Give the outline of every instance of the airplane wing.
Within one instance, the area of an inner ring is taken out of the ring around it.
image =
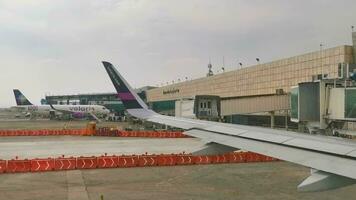
[[[341,187],[356,183],[356,143],[345,139],[323,136],[311,135],[267,128],[230,124],[192,119],[174,117],[161,115],[149,109],[139,96],[137,95],[126,81],[118,72],[110,62],[103,62],[105,68],[116,90],[128,113],[135,117],[148,121],[185,129],[185,134],[202,139],[207,143],[206,148],[201,151],[210,152],[218,151],[221,152],[233,151],[239,149],[245,150],[269,156],[305,166],[311,168],[311,175],[304,180],[297,188],[301,191],[318,191],[332,189]]]
[[[52,104],[49,104],[52,110],[55,111],[56,111],[62,114],[73,114],[73,112],[71,111],[66,110],[54,107]]]
[[[93,112],[89,112],[89,113],[98,123],[102,122]]]

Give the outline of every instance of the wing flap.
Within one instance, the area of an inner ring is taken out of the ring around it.
[[[354,146],[350,146],[342,144],[334,143],[328,143],[315,140],[309,140],[302,138],[293,138],[295,139],[284,142],[284,144],[297,147],[306,148],[321,151],[337,154],[342,155],[346,155],[351,152],[355,150],[356,150],[356,148]]]
[[[263,140],[276,143],[282,143],[289,140],[293,139],[293,137],[286,136],[274,134],[267,134],[259,132],[249,131],[244,131],[246,132],[240,135],[239,136],[247,138],[255,139],[259,140]]]
[[[186,134],[195,137],[232,147],[254,152],[262,154],[290,162],[297,163],[304,166],[310,167],[331,173],[334,173],[343,176],[345,176],[356,179],[356,164],[355,160],[315,151],[310,151],[306,149],[296,148],[289,146],[284,146],[279,144],[267,142],[245,138],[237,137],[215,133],[210,132],[201,130],[191,130],[184,133]]]

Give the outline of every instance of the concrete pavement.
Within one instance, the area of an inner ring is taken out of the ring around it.
[[[189,153],[205,144],[198,139],[192,138],[130,138],[87,136],[31,136],[17,136],[13,137],[1,137],[0,142],[0,159],[13,159],[17,155],[20,159],[29,158],[37,158],[58,157],[62,155],[69,156],[99,156],[106,153],[109,155],[118,155],[125,154],[129,155],[134,154],[143,154],[146,152],[150,154],[173,153],[180,153],[184,152]]]
[[[100,195],[104,195],[104,200],[132,199],[143,199],[198,200],[228,200],[232,199],[247,200],[315,200],[354,199],[355,185],[335,190],[312,193],[297,193],[296,186],[311,172],[306,168],[285,162],[273,162],[271,163],[250,163],[188,166],[134,168],[101,169],[64,172],[65,171],[55,172],[16,174],[0,174],[0,199],[25,200],[70,200],[74,197],[93,200],[100,200]]]

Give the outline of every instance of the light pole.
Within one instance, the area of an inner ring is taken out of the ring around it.
[[[323,62],[322,49],[323,51],[323,45],[324,44],[320,43],[320,56],[321,70],[321,75],[322,75],[321,79],[325,78],[324,77]]]

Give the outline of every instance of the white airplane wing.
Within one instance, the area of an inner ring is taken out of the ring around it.
[[[267,128],[230,124],[200,120],[165,116],[150,110],[110,62],[103,62],[104,66],[118,93],[119,97],[123,103],[128,113],[135,117],[148,121],[167,125],[184,129],[186,134],[195,137],[200,138],[207,142],[206,148],[201,151],[206,153],[219,152],[225,152],[240,149],[265,155],[298,164],[311,168],[311,175],[304,180],[297,188],[301,191],[316,191],[332,189],[341,187],[356,183],[356,143],[345,139],[331,137],[311,135]]]
[[[89,112],[89,113],[98,123],[102,122],[93,112]]]

